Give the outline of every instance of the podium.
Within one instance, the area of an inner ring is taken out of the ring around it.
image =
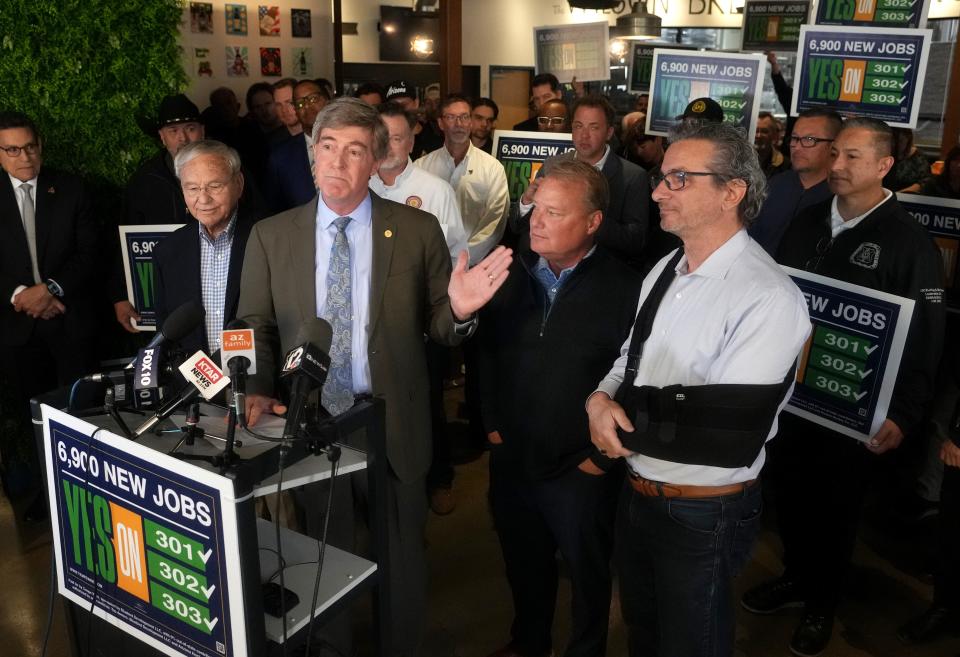
[[[291,649],[304,642],[312,616],[315,631],[360,595],[372,594],[374,640],[379,655],[390,654],[387,579],[376,555],[386,555],[388,536],[385,512],[387,466],[384,445],[384,401],[376,399],[362,401],[349,411],[325,422],[325,434],[342,438],[363,437],[366,450],[341,445],[337,476],[366,468],[372,560],[326,545],[316,606],[311,610],[318,559],[318,541],[283,528],[278,551],[274,524],[255,517],[255,499],[277,491],[279,443],[263,442],[239,431],[238,462],[225,469],[188,457],[216,453],[224,447],[202,437],[185,446],[177,421],[161,423],[161,431],[132,440],[122,437],[114,420],[106,414],[80,418],[65,412],[67,390],[58,390],[31,400],[35,434],[44,462],[44,478],[49,501],[57,591],[64,601],[72,654],[81,657],[98,650],[111,654],[201,657],[264,657],[281,653],[281,642]],[[326,454],[309,454],[306,441],[295,441],[283,473],[282,491],[331,477],[331,462]],[[282,565],[286,588],[296,593],[299,602],[287,611],[287,633],[284,639],[282,618],[265,614],[262,587]]]

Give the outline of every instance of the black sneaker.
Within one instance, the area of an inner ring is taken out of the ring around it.
[[[741,606],[749,612],[762,615],[771,614],[781,609],[793,607],[803,607],[803,600],[800,594],[799,589],[795,581],[781,577],[763,583],[750,589],[744,593],[741,599]]]
[[[949,632],[955,635],[958,634],[958,624],[960,624],[960,614],[950,608],[934,605],[921,615],[913,619],[898,629],[897,636],[900,641],[907,645],[912,645],[927,642],[945,635]]]
[[[833,624],[833,617],[814,613],[804,613],[800,623],[794,632],[789,645],[791,652],[799,657],[816,657],[824,652],[831,639]]]

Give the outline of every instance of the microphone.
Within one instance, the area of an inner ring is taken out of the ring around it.
[[[238,319],[233,319],[222,332],[221,341],[221,364],[224,370],[228,370],[232,381],[233,403],[236,412],[238,424],[246,429],[245,408],[245,387],[247,375],[256,374],[256,358],[254,336],[254,332],[245,321]]]
[[[219,356],[219,351],[212,357],[207,356],[202,350],[199,350],[177,368],[188,382],[180,390],[177,395],[163,403],[154,414],[136,429],[133,433],[134,439],[149,431],[160,422],[167,418],[181,405],[192,401],[201,395],[208,400],[212,398],[230,383],[230,379],[216,366],[215,362]]]
[[[332,329],[329,323],[319,318],[314,318],[305,322],[300,330],[297,340],[300,344],[287,353],[280,378],[291,380],[291,393],[283,436],[284,441],[295,438],[299,430],[308,396],[314,390],[323,386],[329,370],[330,360],[328,353],[332,340]]]
[[[178,341],[184,338],[204,321],[205,311],[201,303],[195,300],[190,300],[175,309],[167,318],[160,329],[144,349],[152,349],[158,347],[166,341]]]

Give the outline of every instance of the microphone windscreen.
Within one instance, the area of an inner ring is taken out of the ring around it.
[[[328,321],[321,318],[312,318],[305,321],[301,326],[297,337],[296,344],[299,345],[308,342],[319,348],[325,353],[329,353],[332,342],[332,328]]]
[[[162,334],[166,340],[177,341],[184,338],[204,321],[205,311],[201,303],[195,300],[191,300],[176,308],[165,320],[161,329]]]

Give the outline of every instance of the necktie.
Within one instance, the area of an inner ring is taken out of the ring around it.
[[[38,262],[36,236],[35,207],[30,191],[30,184],[24,183],[19,186],[21,194],[23,211],[22,212],[23,223],[26,236],[34,280],[33,283],[40,283],[41,279],[38,267]]]
[[[331,324],[333,336],[330,351],[331,365],[321,396],[322,405],[333,415],[337,415],[349,409],[354,402],[351,355],[352,339],[352,308],[351,261],[348,238],[345,231],[351,217],[340,217],[333,222],[338,230],[330,254],[326,279],[326,300],[324,318]]]

